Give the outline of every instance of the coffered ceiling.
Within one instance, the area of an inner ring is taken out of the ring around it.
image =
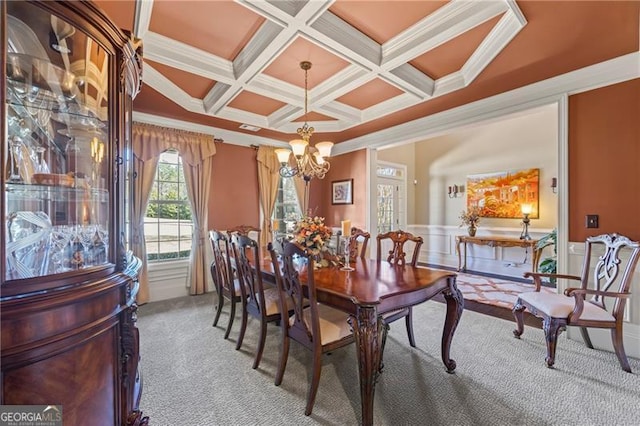
[[[342,142],[639,50],[640,2],[636,1],[430,1],[285,0],[189,1],[99,1],[95,2],[121,27],[144,39],[144,88],[133,103],[135,111],[283,141],[290,139],[305,120],[317,130],[312,140]],[[313,64],[308,74],[308,113],[305,118],[304,74],[299,62],[308,60]]]

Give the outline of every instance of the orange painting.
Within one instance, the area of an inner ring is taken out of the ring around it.
[[[539,169],[525,169],[520,170],[470,175],[467,178],[467,208],[479,206],[481,217],[496,218],[523,218],[522,205],[529,205],[531,209],[530,218],[538,218],[539,210]]]

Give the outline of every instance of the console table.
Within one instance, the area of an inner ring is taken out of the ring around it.
[[[529,239],[527,240],[516,238],[497,236],[469,236],[461,235],[456,237],[456,250],[458,257],[458,271],[466,271],[467,263],[467,244],[484,245],[492,247],[524,247],[527,251],[530,247],[532,250],[532,272],[537,272],[537,268],[541,253],[541,250],[536,248],[538,240],[534,239]],[[463,243],[463,251],[464,255],[463,257],[459,246]],[[525,253],[525,264],[526,262],[526,251]],[[463,258],[465,262],[461,262]]]

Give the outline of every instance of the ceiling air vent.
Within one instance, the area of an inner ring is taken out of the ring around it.
[[[253,126],[246,124],[241,124],[239,127],[241,129],[256,132],[262,129],[259,127]]]

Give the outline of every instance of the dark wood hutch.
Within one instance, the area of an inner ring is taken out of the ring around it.
[[[131,104],[141,85],[142,60],[140,43],[116,27],[95,4],[83,1],[1,1],[1,60],[4,78],[0,79],[0,99],[4,108],[0,127],[3,137],[0,210],[2,217],[0,252],[1,400],[4,405],[61,405],[64,425],[142,425],[149,421],[138,409],[141,391],[139,368],[138,331],[135,324],[138,260],[125,254],[125,186],[127,167],[123,160],[131,135]]]

